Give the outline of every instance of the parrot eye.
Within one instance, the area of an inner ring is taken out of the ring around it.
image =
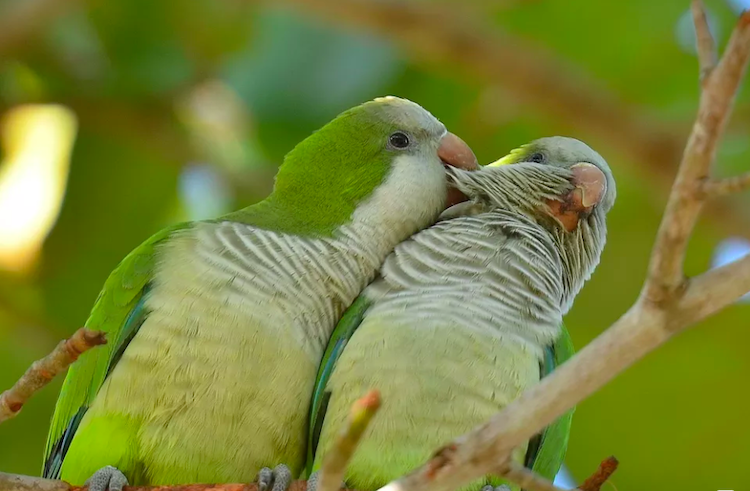
[[[532,154],[529,159],[529,162],[540,163],[544,163],[545,159],[545,157],[542,153],[539,152]]]
[[[396,132],[391,134],[389,138],[389,144],[393,147],[399,149],[403,149],[409,146],[410,141],[407,135],[402,132]]]

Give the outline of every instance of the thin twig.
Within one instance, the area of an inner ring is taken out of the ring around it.
[[[705,10],[701,1],[695,1],[691,3],[691,8],[696,34],[696,46],[698,55],[700,72],[700,81],[704,85],[708,77],[717,64],[718,60],[717,48],[710,31]]]
[[[601,462],[601,463],[596,472],[587,479],[578,487],[579,491],[600,491],[601,487],[612,475],[617,470],[619,463],[618,461],[613,455]]]
[[[738,193],[742,191],[750,189],[750,172],[739,176],[732,177],[721,179],[710,179],[705,182],[703,188],[705,193],[711,197],[715,197]]]
[[[363,434],[380,406],[380,393],[376,390],[372,390],[355,402],[352,406],[347,424],[342,430],[334,445],[324,459],[319,477],[318,491],[339,491],[344,478],[346,469]]]
[[[79,328],[69,339],[60,342],[49,355],[33,363],[30,367],[12,388],[0,394],[0,423],[17,415],[22,408],[24,403],[36,392],[46,385],[57,375],[62,372],[84,352],[96,346],[106,343],[104,333],[83,328]]]
[[[473,480],[492,473],[497,463],[508,459],[512,450],[543,429],[566,411],[597,390],[634,363],[688,326],[722,309],[750,290],[750,256],[687,281],[683,279],[683,261],[686,245],[706,196],[701,190],[715,156],[719,138],[723,131],[750,54],[750,12],[745,12],[739,20],[721,60],[708,78],[703,90],[697,117],[685,151],[658,235],[643,293],[633,306],[611,327],[568,361],[512,402],[490,421],[448,445],[452,452],[439,454],[421,468],[383,488],[389,491],[450,491]]]

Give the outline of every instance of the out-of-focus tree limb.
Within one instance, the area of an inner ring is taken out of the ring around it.
[[[587,74],[585,70],[524,39],[505,32],[499,27],[488,25],[476,16],[466,15],[465,11],[434,3],[404,0],[284,0],[271,3],[306,9],[324,20],[340,25],[366,28],[392,39],[410,55],[413,62],[452,66],[492,86],[501,87],[519,101],[529,106],[537,113],[547,115],[563,121],[578,133],[587,135],[587,140],[601,142],[617,150],[652,177],[666,190],[670,187],[684,148],[684,128],[660,122],[643,109],[622,100]],[[750,237],[750,219],[747,214],[726,203],[718,201],[707,204],[712,223],[729,233]],[[502,113],[503,106],[493,109]]]
[[[453,8],[422,2],[395,0],[284,0],[278,3],[304,8],[331,22],[368,28],[395,41],[411,54],[415,62],[437,63],[461,68],[461,73],[471,75],[490,84],[504,87],[527,104],[567,121],[581,131],[612,144],[637,161],[657,163],[655,171],[664,172],[671,178],[671,170],[675,168],[683,147],[683,138],[679,130],[656,124],[637,108],[620,100],[585,74],[583,70],[568,63],[523,39],[506,33],[496,26],[490,26]]]
[[[71,5],[77,0],[13,0],[6,3],[5,7],[0,10],[0,59],[16,48],[26,43],[41,31],[48,24],[67,9]]]

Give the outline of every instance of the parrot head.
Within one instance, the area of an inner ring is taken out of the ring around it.
[[[552,216],[565,232],[572,233],[593,215],[604,217],[614,204],[616,193],[615,181],[607,162],[596,152],[583,142],[568,137],[548,137],[536,140],[511,151],[508,155],[470,175],[459,170],[450,170],[449,175],[452,185],[472,200],[472,204],[467,203],[456,208],[456,211],[447,210],[441,218],[463,214],[462,210],[473,208],[472,213],[489,208],[503,208],[529,214],[543,214]]]
[[[468,170],[478,169],[478,164],[473,152],[459,137],[447,131],[444,125],[419,105],[408,100],[394,97],[381,97],[347,110],[297,145],[285,158],[277,175],[274,191],[268,199],[288,210],[304,211],[304,217],[296,228],[313,233],[330,233],[339,225],[356,218],[369,223],[398,227],[408,222],[409,234],[432,223],[449,202],[445,168],[452,167]],[[454,192],[450,199],[455,201],[458,193]]]
[[[535,140],[512,151],[506,156],[486,166],[493,167],[524,162],[531,162],[548,165],[554,167],[571,170],[578,190],[574,196],[568,197],[578,202],[582,212],[592,212],[595,206],[602,213],[606,213],[613,207],[616,196],[616,188],[613,175],[606,161],[593,149],[579,140],[567,137],[554,136]]]
[[[549,232],[568,267],[573,291],[577,292],[596,266],[606,241],[606,215],[614,205],[616,194],[614,177],[606,161],[586,144],[576,139],[556,136],[536,140],[513,151],[505,157],[474,172],[464,172],[458,169],[449,169],[451,183],[471,200],[457,205],[443,212],[442,219],[500,209],[530,217]]]

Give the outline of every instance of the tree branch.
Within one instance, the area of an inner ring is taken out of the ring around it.
[[[0,423],[17,415],[26,401],[36,392],[46,385],[58,374],[62,372],[84,352],[96,346],[106,343],[104,333],[82,328],[77,331],[67,340],[61,341],[49,355],[35,362],[31,366],[12,388],[0,394]]]

